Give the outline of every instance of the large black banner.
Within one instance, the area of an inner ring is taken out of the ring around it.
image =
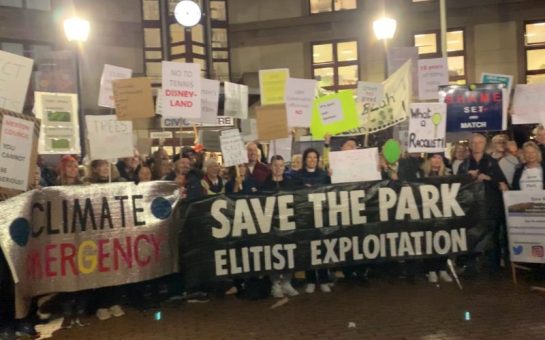
[[[185,274],[188,287],[220,279],[251,276],[273,272],[308,270],[314,268],[339,267],[361,263],[455,255],[473,251],[486,234],[488,221],[486,214],[483,184],[466,177],[424,178],[415,182],[386,181],[333,185],[249,196],[216,196],[179,206],[179,223],[183,223],[181,239],[181,269]]]

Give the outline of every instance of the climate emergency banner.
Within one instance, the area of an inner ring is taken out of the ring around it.
[[[178,222],[183,223],[181,256],[188,287],[211,281],[264,274],[272,272],[298,271],[380,261],[392,261],[453,255],[480,250],[486,231],[486,214],[483,185],[465,177],[450,177],[422,179],[416,182],[383,181],[324,186],[290,191],[282,191],[271,195],[237,196],[220,195],[194,202],[187,206],[180,206]]]
[[[0,203],[0,245],[9,265],[15,284],[17,317],[25,317],[31,297],[54,292],[69,292],[143,281],[170,274],[177,270],[178,249],[175,224],[171,222],[172,205],[176,202],[172,196],[177,184],[169,182],[150,182],[136,185],[132,183],[118,183],[83,186],[53,187],[27,192]]]

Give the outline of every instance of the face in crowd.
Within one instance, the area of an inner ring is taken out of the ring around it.
[[[79,177],[79,173],[78,162],[74,160],[70,161],[68,161],[64,166],[64,174],[65,178],[73,179],[77,179]],[[107,174],[106,172],[106,176],[108,176]]]
[[[109,176],[110,166],[108,162],[104,160],[98,160],[93,171],[99,178],[108,178]]]
[[[259,153],[257,145],[254,143],[249,143],[247,146],[247,154],[249,163],[257,163],[259,159]]]
[[[309,152],[305,160],[305,168],[308,169],[313,169],[317,168],[318,164],[318,155],[314,152]]]
[[[302,167],[302,156],[299,154],[292,156],[291,167],[291,169],[296,171],[301,169]]]
[[[355,140],[349,139],[343,143],[341,147],[341,151],[355,150],[359,147],[358,146]]]
[[[171,172],[171,165],[169,161],[164,159],[161,159],[156,161],[155,169],[156,173],[156,177],[159,179],[167,175]]]
[[[282,177],[284,173],[285,169],[285,163],[283,159],[276,159],[272,161],[271,168],[273,176],[278,177]]]
[[[430,165],[432,169],[436,171],[440,169],[443,162],[443,158],[442,156],[438,154],[434,154],[430,159]]]
[[[152,174],[151,169],[147,166],[141,166],[141,167],[138,173],[138,181],[140,182],[144,182],[151,181],[152,179]]]
[[[220,172],[220,168],[219,164],[215,161],[213,160],[209,160],[207,165],[206,172],[208,177],[210,177],[214,178],[218,177]]]
[[[189,158],[183,157],[176,161],[175,166],[175,170],[176,174],[186,174],[190,171],[191,167],[191,161]]]
[[[485,152],[486,144],[486,139],[484,136],[480,135],[473,135],[471,139],[470,146],[471,149],[473,153],[481,154]]]
[[[246,165],[244,164],[239,164],[238,167],[240,176],[243,178],[246,176],[248,169]]]
[[[524,159],[527,164],[535,164],[539,163],[539,155],[540,151],[535,147],[532,145],[525,145],[523,149],[523,155]]]
[[[467,157],[467,147],[463,145],[457,145],[455,151],[455,159],[460,160],[465,160]]]
[[[540,144],[544,144],[545,146],[545,128],[541,128],[543,129],[538,129],[537,133],[536,134],[535,140]]]
[[[493,139],[493,144],[494,148],[497,153],[504,153],[506,149],[506,145],[507,139],[504,137],[499,135],[494,138]]]
[[[135,170],[140,164],[140,156],[138,150],[134,150],[134,152],[133,157],[125,158],[124,157],[123,162],[128,169]]]

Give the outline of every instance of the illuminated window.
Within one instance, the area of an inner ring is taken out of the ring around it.
[[[530,22],[525,24],[525,43],[526,65],[526,79],[527,83],[541,83],[545,82],[545,21],[539,22]]]
[[[356,9],[357,7],[357,0],[310,0],[310,10],[312,14],[322,13],[327,12],[347,10]]]
[[[358,46],[357,41],[335,41],[324,43],[314,43],[312,46],[312,69],[313,77],[318,80],[319,86],[327,90],[336,91],[346,89],[355,89],[359,78],[358,55]]]
[[[459,29],[455,29],[447,32],[447,51],[448,61],[449,79],[452,84],[466,84],[466,76],[465,63],[466,59],[465,54],[465,44],[464,31]],[[428,32],[416,34],[414,36],[414,46],[418,48],[420,59],[433,58],[438,58],[442,56],[441,49],[441,42],[440,33],[436,31]]]

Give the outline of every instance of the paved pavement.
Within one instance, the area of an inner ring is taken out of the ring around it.
[[[464,290],[460,291],[455,284],[444,284],[438,287],[419,279],[415,284],[400,280],[393,283],[381,279],[373,280],[368,288],[341,282],[336,284],[333,294],[323,294],[318,291],[312,295],[304,294],[290,299],[288,303],[274,310],[269,308],[278,300],[272,298],[256,301],[243,301],[231,296],[201,304],[162,305],[160,321],[155,321],[155,310],[143,312],[127,308],[127,316],[99,322],[95,317],[86,320],[92,325],[56,332],[55,339],[128,339],[133,340],[148,339],[423,339],[427,340],[452,339],[545,339],[545,293],[531,292],[527,283],[515,287],[508,278],[493,280],[481,278],[465,282]]]

